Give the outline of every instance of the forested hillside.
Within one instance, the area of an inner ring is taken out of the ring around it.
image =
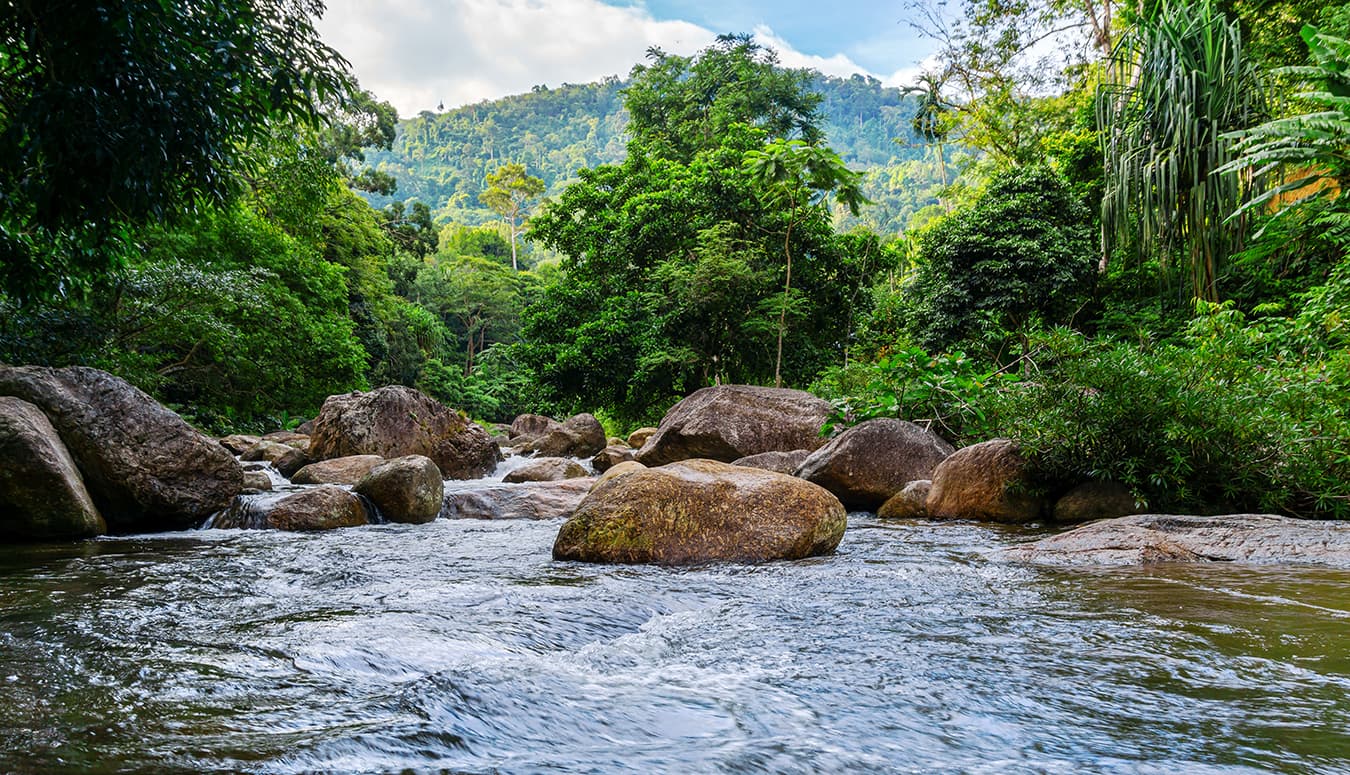
[[[392,149],[369,153],[368,162],[399,180],[393,196],[372,195],[371,202],[381,207],[395,200],[415,199],[429,205],[438,219],[478,225],[498,217],[478,200],[487,174],[503,163],[519,163],[545,183],[546,195],[555,196],[576,178],[579,169],[621,162],[625,156],[629,117],[622,100],[625,82],[613,77],[594,83],[535,87],[531,92],[437,113],[426,112],[401,122]],[[861,222],[879,231],[898,232],[916,209],[937,202],[929,188],[936,181],[930,168],[913,164],[931,153],[915,136],[911,125],[917,102],[897,89],[884,87],[876,79],[858,75],[845,79],[812,74],[807,88],[821,95],[820,124],[827,142],[851,168],[867,172],[863,193],[874,203],[861,212]]]

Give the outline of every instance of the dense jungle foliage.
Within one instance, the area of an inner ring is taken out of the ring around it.
[[[288,426],[313,413],[326,395],[383,384],[411,384],[485,421],[527,412],[595,411],[614,432],[656,420],[678,398],[707,384],[739,382],[809,388],[837,404],[829,429],[881,415],[927,423],[957,445],[1005,435],[1020,443],[1045,489],[1088,480],[1119,480],[1153,510],[1261,510],[1350,518],[1350,198],[1350,10],[1318,0],[1197,0],[1135,7],[961,0],[957,16],[933,15],[936,63],[906,91],[786,69],[747,36],[726,36],[693,57],[655,52],[622,79],[553,88],[398,122],[392,108],[361,89],[313,29],[312,7],[270,0],[150,4],[104,2],[103,14],[17,1],[0,32],[0,362],[96,365],[128,378],[210,431]],[[87,53],[58,68],[61,51]]]

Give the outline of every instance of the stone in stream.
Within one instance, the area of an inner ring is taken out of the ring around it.
[[[543,415],[531,414],[523,414],[516,417],[508,428],[508,435],[511,440],[523,439],[533,439],[543,435],[556,428],[562,426],[559,422]]]
[[[591,488],[594,478],[578,478],[549,482],[529,482],[514,484],[490,484],[462,490],[447,487],[442,513],[443,517],[458,519],[548,519],[570,516]]]
[[[564,457],[587,458],[599,453],[606,445],[606,437],[602,426],[593,415],[585,413],[573,416],[561,424],[556,423],[541,434],[533,437],[528,436],[515,440],[521,453],[534,453],[541,457]]]
[[[217,441],[234,455],[242,455],[250,448],[262,441],[261,436],[242,434],[234,434],[217,439]]]
[[[354,485],[386,459],[376,455],[353,455],[314,462],[304,466],[290,477],[294,484],[325,484]]]
[[[0,395],[14,396],[36,406],[46,415],[81,472],[85,486],[111,532],[125,532],[198,527],[207,517],[225,507],[243,488],[243,472],[237,460],[225,448],[188,425],[183,419],[125,381],[105,372],[85,367],[0,367]]]
[[[636,429],[627,437],[627,444],[634,449],[640,449],[652,435],[656,433],[658,429],[654,427],[644,427]]]
[[[888,519],[921,519],[927,516],[926,503],[932,484],[930,480],[918,480],[907,483],[900,492],[888,499],[877,511],[877,517]]]
[[[812,453],[805,449],[785,452],[778,451],[768,452],[748,456],[732,461],[732,465],[754,468],[792,475]]]
[[[849,509],[875,511],[909,482],[928,478],[939,464],[955,451],[952,446],[932,432],[912,423],[892,418],[880,418],[866,421],[846,430],[815,451],[803,462],[796,475],[821,486],[833,493]]]
[[[316,531],[369,524],[369,516],[365,505],[358,496],[338,486],[325,485],[310,489],[239,496],[234,500],[229,509],[213,517],[209,526],[213,528],[274,529],[293,531]]]
[[[533,460],[507,474],[503,481],[507,483],[518,483],[540,481],[557,481],[588,476],[586,469],[573,459],[556,457],[541,457]]]
[[[386,386],[373,391],[330,396],[315,419],[309,453],[316,460],[364,454],[390,458],[418,454],[431,458],[447,479],[474,479],[490,473],[502,457],[497,445],[483,428],[416,390],[402,386]]]
[[[634,460],[634,450],[626,445],[622,446],[610,445],[595,455],[591,460],[592,469],[597,473],[602,473],[620,463]]]
[[[248,462],[263,461],[274,464],[278,460],[296,451],[295,448],[275,441],[260,440],[239,454],[241,461]]]
[[[1095,565],[1106,566],[1139,565],[1163,562],[1225,562],[1318,564],[1350,569],[1350,522],[1301,520],[1282,516],[1245,514],[1212,516],[1194,516],[1145,514],[1098,521],[1040,540],[1011,547],[1000,552],[1001,558],[1050,565]]]
[[[292,431],[283,431],[274,431],[262,436],[262,440],[270,441],[301,449],[307,449],[310,443],[310,438],[308,434],[299,433]]]
[[[689,460],[660,467],[627,471],[595,486],[560,530],[553,548],[554,559],[604,563],[645,563],[667,565],[688,565],[719,561],[750,562],[800,558],[831,553],[842,539],[847,519],[841,502],[823,488],[787,475],[708,460]]]
[[[371,469],[354,487],[354,492],[369,498],[380,511],[383,517],[390,522],[420,524],[430,522],[436,518],[443,506],[444,488],[443,476],[432,460],[424,456],[412,455],[385,461]]]
[[[1042,499],[1026,491],[1028,486],[1026,462],[1013,442],[1005,439],[994,439],[957,450],[934,469],[926,505],[927,517],[937,519],[963,519],[1010,523],[1024,523],[1039,519],[1045,505]]]
[[[833,409],[829,403],[803,391],[742,385],[720,385],[701,389],[675,404],[666,414],[655,433],[648,438],[636,455],[637,460],[647,466],[657,466],[686,459],[701,458],[729,462],[748,456],[771,451],[814,450],[826,442],[818,433]]]
[[[41,541],[92,537],[106,533],[107,527],[86,488],[74,461],[44,413],[34,405],[13,397],[0,397],[0,540]]]
[[[262,471],[252,470],[246,470],[244,474],[244,494],[251,494],[273,490],[272,478]]]
[[[285,477],[290,478],[310,463],[314,462],[305,448],[292,447],[291,451],[282,455],[273,462],[273,466]]]

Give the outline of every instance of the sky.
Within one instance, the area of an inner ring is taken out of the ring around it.
[[[810,67],[838,77],[864,72],[890,85],[908,85],[932,48],[904,19],[905,1],[873,2],[862,0],[581,0],[329,0],[319,29],[324,39],[348,59],[361,84],[408,116],[443,105],[447,108],[529,91],[533,86],[591,82],[610,75],[625,76],[653,45],[673,54],[693,54],[710,43],[721,32],[751,33],[761,45],[775,49],[785,66]]]

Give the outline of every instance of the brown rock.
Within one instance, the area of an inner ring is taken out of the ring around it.
[[[588,472],[574,460],[566,458],[550,457],[544,457],[535,459],[523,466],[511,472],[504,477],[504,483],[517,483],[537,481],[557,481],[588,476]]]
[[[1116,482],[1088,482],[1077,487],[1067,493],[1056,502],[1052,512],[1054,521],[1063,524],[1072,524],[1102,519],[1114,518],[1137,513],[1134,496],[1128,488]]]
[[[357,496],[337,486],[326,485],[312,489],[238,496],[229,509],[213,517],[209,526],[214,528],[275,529],[294,531],[323,530],[369,524],[365,506]]]
[[[1300,520],[1281,516],[1241,514],[1207,517],[1145,514],[1097,521],[1048,538],[1008,548],[1000,554],[1007,559],[1055,565],[1138,565],[1162,562],[1304,563],[1350,568],[1350,522]]]
[[[218,442],[234,455],[241,455],[255,445],[262,441],[261,437],[253,435],[238,434],[234,434],[218,439]]]
[[[957,451],[937,466],[932,475],[932,484],[926,506],[928,517],[938,519],[964,519],[1011,523],[1022,523],[1036,520],[1041,514],[1044,505],[1041,499],[1020,490],[1026,486],[1026,465],[1015,444],[1002,438],[969,446]]]
[[[634,450],[626,445],[620,446],[611,445],[602,450],[591,459],[592,469],[597,473],[602,473],[620,463],[634,460]]]
[[[290,479],[296,484],[327,484],[354,485],[386,460],[376,455],[354,455],[310,463],[301,468]]]
[[[111,531],[120,532],[197,527],[210,515],[225,507],[243,487],[243,472],[238,462],[223,446],[192,428],[178,416],[120,378],[92,368],[0,367],[0,395],[12,395],[38,407],[47,417],[80,470],[85,486]]]
[[[298,448],[307,448],[310,442],[310,437],[306,434],[283,430],[281,431],[276,431],[263,435],[262,440],[270,441]]]
[[[589,477],[551,482],[533,482],[480,486],[464,490],[447,488],[442,514],[447,518],[496,519],[547,519],[570,516],[595,481]]]
[[[86,488],[74,461],[45,415],[38,407],[14,397],[0,397],[0,540],[41,541],[92,537],[106,533],[106,525]]]
[[[560,531],[553,548],[554,559],[589,562],[688,565],[717,561],[750,562],[800,558],[833,552],[843,534],[847,519],[842,505],[824,489],[787,475],[707,460],[691,460],[627,473],[595,486]]]
[[[606,447],[606,437],[602,426],[594,416],[583,413],[570,418],[560,425],[551,428],[543,434],[520,444],[520,449],[525,452],[533,452],[542,457],[571,457],[582,458],[591,457]]]
[[[244,476],[244,492],[252,491],[253,493],[271,491],[273,488],[272,479],[265,472],[259,471],[245,471]]]
[[[501,457],[496,444],[481,427],[416,390],[401,386],[387,386],[367,393],[359,392],[329,397],[316,418],[309,453],[316,460],[364,454],[389,458],[418,454],[429,457],[448,479],[468,479],[481,477],[491,472]]]
[[[522,437],[532,439],[543,435],[556,428],[562,426],[559,422],[548,417],[534,414],[524,414],[516,417],[509,427],[508,434],[512,440]]]
[[[643,444],[635,459],[651,467],[692,458],[704,458],[728,462],[764,452],[819,448],[825,441],[818,433],[831,412],[830,404],[805,392],[785,389],[736,385],[723,385],[701,389],[679,402],[667,412],[656,432]]]
[[[874,511],[911,481],[928,478],[939,463],[954,452],[953,447],[935,434],[914,424],[897,419],[881,418],[867,421],[848,429],[811,454],[795,475],[824,487],[837,496],[847,508]]]
[[[600,476],[595,479],[591,489],[602,483],[638,470],[646,470],[647,467],[633,460],[628,460],[616,464],[603,472]]]
[[[648,439],[656,433],[658,429],[653,427],[643,427],[634,431],[627,437],[627,444],[635,449],[639,449],[645,444]]]
[[[890,519],[919,519],[927,516],[926,503],[931,487],[931,480],[917,480],[907,483],[900,492],[888,499],[877,511],[878,517]]]
[[[390,522],[420,524],[434,520],[442,509],[444,493],[444,482],[440,471],[430,459],[418,454],[393,459],[377,465],[355,485],[354,491],[369,498],[380,511],[383,517]]]
[[[260,441],[244,451],[240,456],[241,461],[248,462],[262,461],[274,464],[279,459],[296,451],[294,448],[278,442],[264,440]]]
[[[283,454],[272,463],[279,473],[288,478],[294,475],[300,470],[314,461],[306,450],[296,447],[291,447],[290,452]]]
[[[811,455],[811,451],[802,449],[785,452],[774,451],[743,457],[733,461],[733,465],[772,471],[785,474],[794,475],[803,462]]]

